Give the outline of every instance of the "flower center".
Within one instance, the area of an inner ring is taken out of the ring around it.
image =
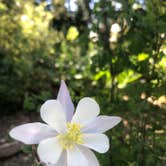
[[[63,148],[64,149],[69,149],[74,148],[72,147],[76,144],[83,144],[83,139],[81,131],[81,126],[79,124],[73,123],[67,123],[67,132],[65,134],[61,134],[57,137],[59,137],[59,141],[61,145]]]

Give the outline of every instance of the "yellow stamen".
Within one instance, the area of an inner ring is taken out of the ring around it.
[[[73,148],[75,144],[83,144],[83,139],[81,131],[81,126],[79,124],[73,123],[67,123],[67,132],[65,134],[61,134],[57,137],[59,137],[59,141],[61,145],[63,148],[64,149],[71,149]]]

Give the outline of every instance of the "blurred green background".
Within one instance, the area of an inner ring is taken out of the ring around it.
[[[49,98],[56,98],[61,79],[65,80],[69,88],[73,100],[75,104],[84,96],[89,96],[95,98],[100,105],[102,114],[122,116],[122,123],[107,133],[110,137],[111,143],[111,148],[109,152],[101,155],[97,155],[102,166],[166,166],[166,39],[166,1],[162,0],[54,0],[50,1],[30,0],[0,0],[0,109],[1,116],[12,116],[19,112],[29,114],[33,112],[38,112],[42,103]]]

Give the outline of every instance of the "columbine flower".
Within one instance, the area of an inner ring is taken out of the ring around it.
[[[38,122],[21,125],[16,127],[10,131],[10,136],[26,144],[39,144],[37,150],[38,155],[42,163],[46,164],[48,166],[99,166],[98,160],[96,158],[94,154],[90,149],[94,150],[100,153],[105,153],[109,148],[109,140],[107,136],[102,133],[108,130],[116,125],[120,122],[121,118],[116,116],[98,116],[100,111],[99,106],[93,98],[86,97],[80,100],[74,114],[74,106],[72,102],[66,85],[64,81],[62,81],[58,95],[57,100],[49,100],[44,103],[41,107],[40,113],[42,120],[47,123],[45,124]]]

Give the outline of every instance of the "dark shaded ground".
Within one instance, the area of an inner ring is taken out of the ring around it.
[[[12,140],[8,134],[10,130],[11,129],[16,126],[22,124],[29,122],[32,122],[37,121],[37,117],[40,117],[35,113],[27,113],[19,112],[16,114],[8,115],[4,115],[0,117],[0,166],[31,166],[33,163],[33,158],[31,154],[25,153],[21,150],[21,148],[23,145],[22,143],[21,146],[13,147],[10,146],[11,143],[15,142],[13,139]],[[5,155],[6,157],[2,156],[4,155],[3,150],[4,152],[4,147],[3,149],[1,148],[5,145],[9,145],[5,151],[6,154]],[[13,154],[9,154],[13,151],[15,151],[16,147],[18,149],[17,152],[13,152]]]
[[[31,166],[33,164],[33,160],[31,156],[31,155],[26,154],[21,152],[21,153],[18,154],[11,157],[5,159],[1,159],[0,162],[0,166]]]

